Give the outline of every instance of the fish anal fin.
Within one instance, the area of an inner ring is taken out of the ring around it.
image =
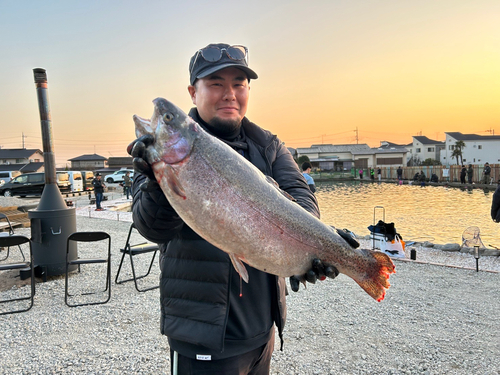
[[[168,185],[173,193],[174,193],[183,199],[186,199],[186,195],[182,185],[178,179],[174,170],[170,165],[166,165],[165,167],[166,177]]]
[[[358,285],[373,298],[379,302],[384,299],[386,291],[390,286],[389,280],[390,274],[396,273],[395,267],[391,259],[385,253],[374,251],[369,251],[374,259],[374,263],[372,263],[368,272],[363,279],[354,278]]]
[[[240,257],[239,257],[235,254],[229,254],[229,256],[233,265],[235,269],[245,282],[248,283],[249,277],[247,270]]]

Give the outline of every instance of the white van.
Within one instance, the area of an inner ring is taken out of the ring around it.
[[[0,171],[0,181],[4,181],[6,183],[13,179],[15,177],[16,177],[22,173],[19,171]]]
[[[67,172],[69,176],[69,180],[71,184],[71,191],[74,192],[82,192],[83,190],[83,180],[82,173],[79,171],[67,171]]]

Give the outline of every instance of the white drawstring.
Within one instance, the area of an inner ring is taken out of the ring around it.
[[[174,352],[173,361],[173,375],[178,375],[178,354],[175,350]]]

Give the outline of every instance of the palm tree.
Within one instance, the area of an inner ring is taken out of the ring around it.
[[[462,149],[466,147],[466,144],[461,140],[457,141],[456,140],[453,152],[451,156],[453,158],[454,156],[457,160],[457,164],[463,165],[463,160]],[[459,157],[460,159],[460,164],[459,161]]]

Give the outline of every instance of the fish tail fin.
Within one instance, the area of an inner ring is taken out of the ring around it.
[[[367,273],[363,279],[354,279],[362,289],[366,291],[370,296],[379,302],[384,299],[386,291],[390,286],[389,280],[390,274],[396,273],[395,267],[391,259],[385,253],[374,251],[369,251],[373,258],[374,264],[371,264]]]

